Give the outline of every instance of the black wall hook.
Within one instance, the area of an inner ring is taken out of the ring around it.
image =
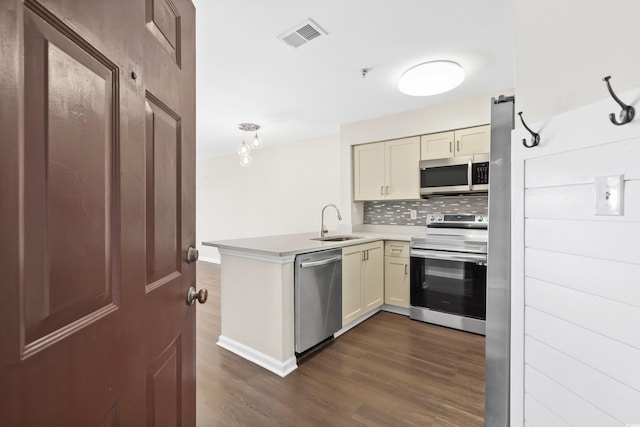
[[[610,94],[613,98],[620,106],[622,110],[619,114],[620,122],[617,121],[614,113],[609,113],[609,118],[612,123],[619,126],[626,124],[633,120],[635,113],[635,109],[631,106],[624,104],[616,95],[613,91],[610,84],[609,80],[612,76],[607,76],[603,78],[606,83],[608,90]]]
[[[522,142],[525,147],[530,148],[534,147],[538,145],[540,141],[540,135],[537,133],[531,130],[524,121],[522,117],[522,112],[519,112],[518,114],[524,127],[531,133],[532,137],[531,144],[527,144],[526,138],[522,140]]]

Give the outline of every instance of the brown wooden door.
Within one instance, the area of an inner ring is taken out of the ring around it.
[[[0,426],[195,426],[195,307],[185,303],[188,287],[195,283],[195,265],[186,262],[187,248],[195,245],[195,85],[194,8],[189,0],[3,0],[0,6],[0,282]]]

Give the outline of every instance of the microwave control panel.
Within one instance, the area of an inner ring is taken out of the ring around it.
[[[489,162],[483,162],[479,163],[473,163],[472,168],[472,185],[486,184],[490,183],[489,182]]]

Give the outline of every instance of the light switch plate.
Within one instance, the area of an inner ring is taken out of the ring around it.
[[[624,183],[624,175],[616,175],[612,176],[595,177],[595,201],[596,215],[623,215]]]

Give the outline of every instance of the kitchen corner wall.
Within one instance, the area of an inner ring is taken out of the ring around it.
[[[423,200],[407,201],[373,201],[364,203],[364,224],[379,225],[398,225],[421,226],[425,225],[427,217],[432,214],[454,213],[457,214],[475,214],[486,215],[488,211],[488,195],[483,195],[457,196],[435,197]],[[411,210],[416,210],[416,218],[411,220]]]
[[[320,229],[320,215],[322,207],[328,203],[340,203],[340,142],[338,134],[296,143],[267,146],[252,154],[254,164],[247,168],[240,167],[237,155],[197,160],[196,196],[197,208],[196,218],[197,244],[202,260],[218,262],[219,258],[218,249],[201,245],[202,241],[220,240],[315,231]],[[338,228],[335,212],[327,211],[326,218],[327,227],[331,230]],[[343,213],[348,207],[339,205]]]

